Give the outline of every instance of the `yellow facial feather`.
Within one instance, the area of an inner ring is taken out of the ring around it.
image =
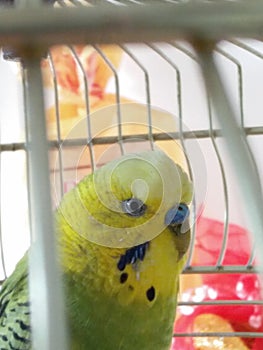
[[[136,155],[128,155],[103,167],[93,174],[82,180],[78,186],[66,196],[57,212],[57,224],[60,243],[63,268],[68,272],[81,276],[83,284],[87,286],[87,290],[102,291],[106,295],[113,296],[117,298],[121,304],[126,305],[135,302],[148,302],[150,307],[154,303],[148,300],[145,295],[149,290],[149,296],[154,293],[154,300],[159,295],[164,298],[176,297],[178,277],[184,261],[181,257],[187,249],[190,238],[190,230],[178,236],[165,225],[165,217],[167,210],[181,202],[188,204],[192,197],[192,186],[183,170],[162,152],[146,152]],[[127,264],[123,272],[116,267],[121,256],[128,248],[147,241],[151,241],[143,261],[138,260],[135,264]],[[143,216],[133,217],[124,213],[121,205],[122,201],[132,197],[140,198],[146,204],[146,210]]]

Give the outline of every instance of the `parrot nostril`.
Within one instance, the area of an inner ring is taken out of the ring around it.
[[[155,297],[155,289],[153,286],[149,288],[146,292],[147,299],[150,301],[153,301]]]
[[[122,284],[126,282],[128,278],[128,274],[126,273],[122,273],[120,277],[120,283],[122,283]]]

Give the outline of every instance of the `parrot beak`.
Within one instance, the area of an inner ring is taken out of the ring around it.
[[[182,227],[181,223],[180,225],[169,224],[171,225],[168,225],[169,229],[178,236],[182,235],[181,234],[181,225]]]
[[[178,250],[178,261],[180,261],[186,253],[188,249],[190,243],[191,237],[191,231],[190,226],[189,219],[185,219],[185,220],[182,224],[178,225],[170,225],[168,226],[170,230],[174,233],[175,233],[177,250]]]
[[[187,233],[190,229],[189,223],[189,219],[187,217],[183,223],[179,224],[172,224],[172,223],[168,225],[169,229],[174,232],[177,236],[182,236]]]

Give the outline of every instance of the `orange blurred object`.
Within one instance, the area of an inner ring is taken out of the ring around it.
[[[87,102],[91,113],[94,111],[99,103],[105,99],[105,89],[110,79],[114,73],[104,60],[102,56],[91,46],[78,45],[73,47],[63,46],[55,46],[50,49],[49,58],[42,61],[42,72],[45,91],[48,98],[46,111],[48,127],[48,136],[52,139],[57,139],[57,118],[59,119],[61,130],[61,137],[64,138],[79,119],[80,120],[87,115],[86,106]],[[110,62],[114,69],[118,69],[122,56],[122,50],[117,45],[102,45],[100,49]],[[58,105],[56,106],[54,99],[54,90],[56,84],[58,95]],[[85,85],[87,83],[88,102],[86,99]],[[114,101],[105,100],[110,104]]]
[[[205,336],[203,337],[194,337],[194,346],[195,350],[250,350],[239,337],[215,337]],[[231,325],[228,321],[221,317],[213,314],[203,314],[196,317],[194,321],[193,327],[193,331],[199,333],[199,332],[204,333],[215,332],[230,333],[234,331]]]
[[[70,91],[74,94],[80,94],[83,87],[83,75],[84,71],[88,82],[91,94],[98,95],[103,93],[110,77],[113,75],[113,71],[98,52],[91,46],[78,45],[73,47],[63,46],[53,46],[50,50],[49,54],[53,62],[57,83],[65,98]],[[118,68],[122,57],[122,51],[120,47],[116,45],[101,45],[99,47],[105,56],[111,63],[115,70]],[[45,87],[52,87],[54,78],[50,68],[50,64],[48,59],[42,61],[42,70]]]

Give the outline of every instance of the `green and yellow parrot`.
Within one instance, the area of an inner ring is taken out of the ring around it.
[[[189,214],[189,206],[192,196],[192,185],[186,173],[161,151],[157,150],[126,155],[105,165],[86,177],[74,188],[65,194],[55,214],[55,232],[57,241],[65,295],[65,301],[71,350],[145,350],[149,349],[168,350],[171,343],[177,300],[179,276],[185,261],[184,257],[190,241]],[[28,277],[27,254],[19,263],[11,276],[5,281],[0,292],[0,350],[28,350],[32,348],[30,329],[30,301],[28,293]]]

